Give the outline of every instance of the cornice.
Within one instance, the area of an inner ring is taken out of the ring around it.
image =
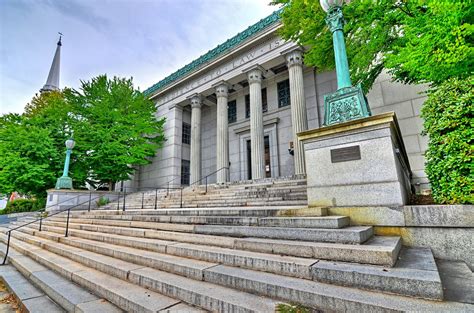
[[[169,85],[190,73],[195,71],[208,64],[215,59],[223,55],[252,37],[276,23],[280,21],[280,14],[282,10],[281,8],[270,15],[224,42],[224,43],[209,51],[195,60],[173,73],[144,91],[144,94],[150,96],[157,91]]]

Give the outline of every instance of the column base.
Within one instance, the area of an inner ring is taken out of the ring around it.
[[[55,189],[73,189],[72,180],[72,178],[63,176],[58,178],[55,187]]]
[[[364,96],[360,85],[356,86],[342,88],[333,93],[324,96],[324,105],[325,109],[324,122],[323,126],[327,126],[352,120],[371,116],[370,109]]]

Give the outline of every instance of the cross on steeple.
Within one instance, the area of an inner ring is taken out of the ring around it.
[[[43,92],[55,90],[59,90],[60,67],[60,52],[62,44],[61,40],[63,35],[61,32],[58,32],[59,35],[59,39],[57,43],[57,47],[49,73],[47,80],[45,84],[41,90],[40,88],[40,92]]]

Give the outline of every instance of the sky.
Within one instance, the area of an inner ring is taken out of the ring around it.
[[[269,5],[270,0],[0,0],[0,114],[11,113],[22,113],[25,106],[46,82],[60,32],[64,34],[62,41],[61,60],[60,87],[79,88],[81,80],[88,80],[100,74],[107,74],[108,76],[133,77],[134,84],[142,91],[254,23],[272,13],[277,8]]]

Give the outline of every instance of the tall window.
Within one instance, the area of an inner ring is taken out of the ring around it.
[[[262,102],[262,112],[264,113],[268,111],[267,94],[267,90],[268,89],[264,88],[261,90]],[[250,117],[250,97],[248,93],[246,96],[245,94],[245,117],[248,118]]]
[[[233,100],[228,102],[228,124],[236,122],[237,118],[236,101],[237,100]]]
[[[186,144],[190,144],[191,140],[191,125],[183,122],[182,127],[182,143]]]
[[[248,94],[246,95],[245,96],[245,118],[249,118],[250,116],[250,95]]]
[[[262,112],[264,113],[268,111],[267,94],[267,90],[268,89],[264,88],[261,90],[262,98]]]
[[[190,183],[190,161],[186,160],[182,160],[181,163],[181,185],[189,185]]]
[[[284,80],[286,81],[282,81],[277,84],[278,98],[278,105],[280,108],[286,106],[290,105],[290,91],[289,80]]]

